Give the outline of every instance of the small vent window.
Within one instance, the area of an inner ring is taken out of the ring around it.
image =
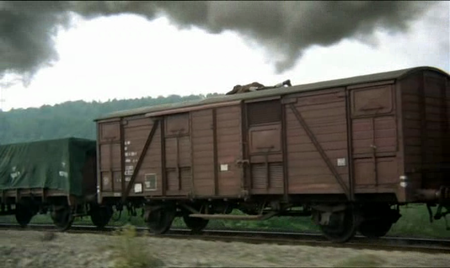
[[[282,113],[281,105],[279,100],[274,100],[272,101],[265,101],[261,102],[251,103],[247,105],[248,120],[250,126],[260,124],[272,123],[281,121]]]
[[[157,178],[156,174],[145,174],[145,190],[148,191],[156,191],[157,189]]]

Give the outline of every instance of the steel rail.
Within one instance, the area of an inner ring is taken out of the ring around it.
[[[173,228],[167,233],[163,235],[156,235],[149,233],[145,227],[136,227],[137,232],[141,234],[145,233],[147,236],[174,239],[195,239],[213,241],[240,242],[258,244],[274,244],[304,246],[314,246],[379,250],[383,250],[412,251],[428,253],[439,253],[450,254],[450,239],[441,239],[419,238],[387,236],[377,239],[371,239],[357,235],[350,241],[346,243],[334,243],[327,240],[323,235],[319,233],[272,231],[222,230],[205,229],[202,233],[196,234],[192,233],[189,229]],[[89,225],[74,225],[65,233],[82,233],[110,235],[114,231],[120,230],[123,226],[108,226],[102,229]],[[25,229],[16,224],[10,224],[0,223],[0,230],[19,230],[42,231],[57,231],[56,226],[49,224],[29,224]]]

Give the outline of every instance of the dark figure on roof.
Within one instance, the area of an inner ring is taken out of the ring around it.
[[[261,90],[270,89],[274,88],[283,87],[284,85],[291,86],[290,80],[287,80],[274,86],[269,86],[267,87],[262,84],[258,83],[259,82],[254,82],[250,84],[247,84],[243,86],[239,85],[237,85],[229,92],[225,94],[227,95],[238,94],[243,93],[257,91]]]
[[[243,86],[239,85],[234,86],[233,90],[229,91],[231,92],[226,93],[226,95],[229,95],[242,93],[254,91],[258,90],[265,87],[265,86],[257,82],[252,82],[254,83],[248,84]]]

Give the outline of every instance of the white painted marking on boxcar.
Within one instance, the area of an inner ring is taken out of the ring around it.
[[[346,158],[338,158],[337,161],[337,166],[341,167],[342,166],[346,166]]]
[[[125,170],[133,170],[134,168],[134,166],[132,165],[127,165],[129,166],[125,166]]]
[[[220,170],[223,171],[228,171],[228,164],[221,164],[220,166]]]
[[[137,183],[135,184],[134,185],[134,192],[137,193],[142,193],[143,189],[142,190],[142,185],[141,183]]]

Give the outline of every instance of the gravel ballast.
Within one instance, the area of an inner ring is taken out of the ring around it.
[[[252,244],[237,242],[219,242],[195,240],[147,237],[127,238],[119,236],[92,234],[58,233],[52,234],[47,232],[6,230],[0,230],[0,266],[5,268],[20,267],[63,267],[67,268],[84,267],[94,268],[107,267],[213,267],[345,267],[353,266],[358,267],[450,267],[450,254],[429,254],[413,252],[362,250],[344,248],[297,246],[266,244]],[[126,257],[131,255],[140,261],[131,265]]]

